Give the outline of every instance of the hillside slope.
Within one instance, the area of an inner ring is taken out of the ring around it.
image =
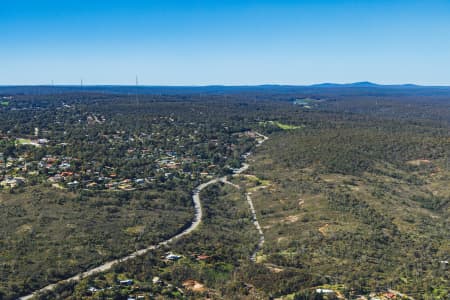
[[[330,285],[348,294],[363,294],[379,290],[396,289],[420,299],[426,295],[441,299],[448,296],[449,273],[442,261],[447,260],[450,252],[449,225],[450,209],[448,182],[450,174],[447,162],[447,151],[450,139],[438,130],[412,131],[409,125],[390,127],[389,122],[374,128],[360,128],[356,127],[340,128],[306,129],[274,134],[254,159],[255,174],[270,183],[267,188],[256,191],[254,197],[266,239],[265,248],[257,261],[267,266],[274,265],[284,272],[293,269],[310,274],[310,282],[298,284],[303,287]]]

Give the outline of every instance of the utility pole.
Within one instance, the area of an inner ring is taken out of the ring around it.
[[[139,105],[138,92],[138,77],[136,74],[136,84],[135,97],[137,106]]]
[[[139,119],[138,114],[139,116],[139,106],[138,89],[138,84],[139,84],[138,80],[138,76],[136,74],[135,83],[136,83],[135,90],[135,94],[136,112],[136,116],[135,121],[136,121],[135,126],[136,130],[138,127]],[[136,134],[138,134],[137,131]]]

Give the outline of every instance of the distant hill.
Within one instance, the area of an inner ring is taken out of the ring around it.
[[[47,85],[35,86],[0,86],[0,95],[10,95],[19,94],[38,95],[81,92],[116,94],[142,94],[155,95],[200,94],[236,94],[240,93],[247,94],[296,94],[300,93],[319,94],[329,94],[330,92],[334,95],[353,95],[361,93],[368,94],[373,93],[382,93],[383,95],[391,93],[402,93],[406,94],[417,93],[423,95],[432,95],[441,94],[450,95],[450,86],[422,86],[411,84],[387,85],[382,85],[365,81],[361,82],[343,84],[333,83],[323,83],[306,86],[286,85],[271,85],[273,84],[250,86],[226,86],[222,85],[200,86],[145,86],[109,85],[100,85],[82,86],[69,85],[51,86]]]
[[[311,87],[320,88],[340,88],[344,87],[349,88],[353,87],[368,88],[435,88],[437,87],[429,86],[423,86],[412,84],[402,84],[386,85],[382,85],[367,81],[362,81],[364,82],[347,83],[343,84],[331,83],[327,83],[317,84],[311,85]],[[438,87],[441,88],[443,87]]]
[[[345,87],[381,87],[383,86],[370,82],[366,81],[364,82],[360,82],[344,84],[331,83],[327,83],[315,84],[310,87],[323,88],[327,88],[332,87],[330,88]]]

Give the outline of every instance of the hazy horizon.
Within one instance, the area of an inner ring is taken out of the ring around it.
[[[380,83],[368,81],[357,81],[355,82],[318,82],[309,84],[269,83],[243,84],[204,84],[206,85],[198,84],[170,85],[148,84],[137,84],[138,88],[153,87],[171,88],[184,87],[191,88],[214,87],[214,86],[221,87],[258,87],[271,86],[290,87],[288,86],[297,87],[307,87],[325,85],[359,86],[357,84],[364,84],[376,86],[406,86],[429,87],[450,87],[450,84],[446,85],[428,85],[412,83],[408,82],[404,83]],[[132,84],[114,83],[99,84],[93,83],[84,83],[79,82],[78,84],[74,83],[70,83],[66,84],[62,83],[58,84],[54,83],[46,84],[0,84],[0,87],[109,87],[107,86],[116,87],[136,87],[136,83]]]

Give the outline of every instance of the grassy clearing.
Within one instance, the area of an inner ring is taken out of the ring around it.
[[[261,122],[260,125],[264,127],[269,126],[275,126],[280,129],[285,130],[292,130],[301,129],[305,127],[306,126],[301,125],[301,126],[286,124],[282,123],[278,121],[267,121],[265,122]]]
[[[138,226],[134,226],[126,228],[125,231],[127,234],[134,235],[138,235],[143,233],[146,227],[143,225],[136,225]]]
[[[17,144],[22,145],[31,144],[32,142],[32,140],[30,139],[23,138],[19,138],[17,139],[16,140]]]

